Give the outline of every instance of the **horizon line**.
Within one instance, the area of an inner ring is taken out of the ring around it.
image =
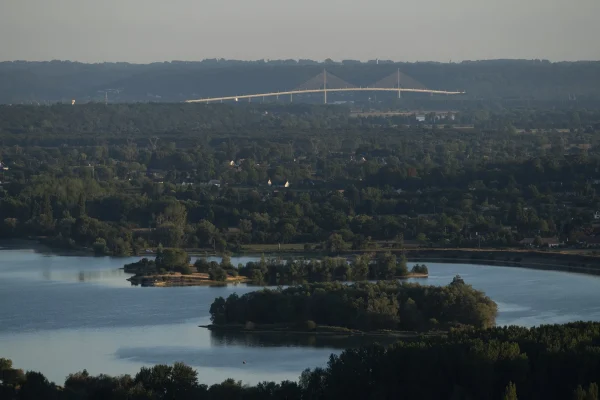
[[[362,64],[381,65],[406,64],[453,64],[474,63],[497,62],[529,62],[549,64],[570,63],[595,63],[600,62],[600,59],[596,60],[592,59],[568,60],[554,60],[535,58],[501,58],[479,59],[469,59],[442,61],[427,60],[407,61],[402,61],[386,59],[368,59],[364,60],[347,58],[340,60],[327,59],[323,60],[318,60],[307,58],[289,58],[271,59],[267,58],[251,59],[219,58],[206,58],[197,60],[161,60],[145,62],[119,61],[82,61],[66,59],[54,59],[38,60],[24,59],[0,60],[0,64],[5,63],[69,63],[94,65],[107,64],[120,64],[141,65],[186,63],[193,64],[214,62],[212,63],[229,62],[252,63],[260,64],[279,63],[290,63],[294,62],[301,65],[308,63],[338,65]]]

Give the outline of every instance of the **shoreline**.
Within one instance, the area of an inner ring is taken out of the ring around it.
[[[242,283],[258,287],[266,287],[266,285],[258,284],[253,283],[251,279],[243,276],[235,277],[228,277],[227,281],[216,281],[208,279],[204,274],[195,273],[191,275],[183,275],[179,274],[165,275],[132,276],[126,280],[130,282],[134,285],[140,285],[144,287],[165,287],[188,286],[222,286],[230,284],[237,284]],[[429,274],[409,273],[408,275],[394,278],[399,280],[410,279],[423,279],[428,278]],[[295,284],[293,283],[281,284],[286,286]],[[341,282],[354,282],[352,281],[338,281]],[[327,282],[338,282],[334,280]]]
[[[600,256],[586,254],[570,253],[562,251],[545,251],[526,249],[484,249],[462,248],[412,248],[406,249],[394,248],[344,252],[338,256],[345,257],[372,252],[389,251],[395,254],[404,253],[408,261],[417,262],[462,263],[509,267],[516,267],[543,270],[551,270],[592,275],[600,275]],[[83,256],[87,255],[94,257],[93,253],[88,249],[67,250],[53,247],[36,239],[15,239],[13,240],[3,240],[1,244],[3,249],[8,250],[28,249],[45,254]],[[318,256],[323,256],[323,254],[314,250],[304,251],[296,249],[290,250],[285,249],[280,251],[271,250],[262,252],[252,251],[243,251],[235,255],[242,256],[259,256],[263,254],[267,257],[286,257],[295,256],[308,258]],[[206,256],[212,257],[219,256],[211,252],[194,249],[190,249],[189,254],[195,257]],[[146,253],[131,257],[143,257],[156,253]],[[204,284],[225,284],[222,282],[212,281]]]
[[[342,327],[328,326],[318,326],[313,330],[304,330],[287,326],[280,324],[275,324],[267,326],[263,326],[257,325],[250,329],[240,325],[220,325],[210,324],[208,325],[199,325],[198,327],[211,331],[222,332],[227,332],[239,334],[267,334],[288,335],[292,336],[299,335],[303,335],[337,337],[370,337],[375,338],[379,337],[392,338],[397,338],[409,340],[419,339],[425,337],[439,337],[448,333],[445,331],[428,331],[424,332],[408,331],[398,331],[394,330],[386,331],[364,331]]]
[[[216,281],[208,279],[207,274],[200,274],[196,273],[191,275],[183,275],[179,274],[165,275],[133,276],[127,279],[132,285],[146,287],[165,287],[188,286],[224,286],[230,284],[248,283],[249,279],[245,277],[228,277],[226,281]]]
[[[600,257],[580,254],[546,251],[522,250],[446,249],[413,249],[405,251],[407,259],[412,262],[429,262],[479,264],[493,266],[525,268],[526,269],[549,270],[571,273],[578,273],[590,275],[600,275]]]

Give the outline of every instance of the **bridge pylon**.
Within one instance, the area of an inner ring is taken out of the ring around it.
[[[263,98],[263,103],[265,97],[276,96],[279,100],[279,96],[290,95],[290,103],[293,103],[293,95],[318,94],[323,93],[323,102],[327,104],[329,92],[343,93],[356,92],[388,92],[397,93],[399,99],[403,94],[401,92],[449,95],[460,95],[466,93],[463,91],[452,91],[428,89],[426,86],[398,70],[392,73],[386,77],[372,84],[365,87],[352,84],[330,73],[325,68],[324,71],[305,82],[296,88],[291,90],[253,94],[243,94],[235,96],[229,95],[229,96],[206,98],[191,100],[186,100],[187,103],[212,102],[219,101],[221,102],[230,100],[237,101],[247,98],[250,103],[252,98]]]
[[[327,104],[327,72],[325,68],[323,72],[324,86],[324,104]]]
[[[403,89],[412,89],[425,90],[429,89],[426,86],[397,69],[398,70],[374,83],[366,87],[369,88],[394,88],[398,90],[398,95],[400,99],[402,90]]]

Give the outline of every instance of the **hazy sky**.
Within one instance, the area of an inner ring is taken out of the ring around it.
[[[146,62],[172,60],[200,60],[206,58],[259,59],[297,58],[326,59],[391,59],[400,61],[449,60],[504,58],[543,58],[553,60],[600,60],[600,0],[284,0],[0,0],[0,60],[36,60],[65,59],[89,62],[112,61]]]

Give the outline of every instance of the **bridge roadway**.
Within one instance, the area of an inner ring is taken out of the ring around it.
[[[202,99],[186,100],[185,103],[195,103],[233,100],[237,101],[241,99],[247,99],[278,96],[284,95],[307,94],[317,93],[342,92],[370,91],[377,92],[399,92],[421,93],[438,94],[453,95],[464,94],[467,92],[461,91],[448,91],[424,89],[392,88],[357,88],[317,89],[297,90],[278,92],[274,92],[259,94],[255,94],[232,96],[208,98]]]

